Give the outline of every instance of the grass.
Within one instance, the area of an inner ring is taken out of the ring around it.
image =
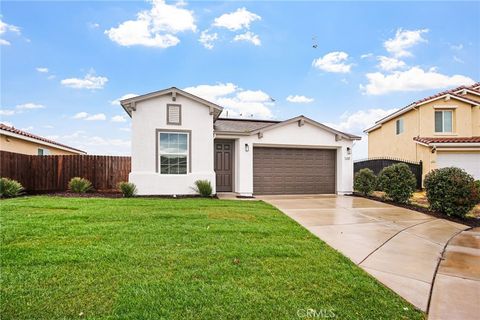
[[[369,276],[351,262],[271,206],[262,202],[201,199],[147,199],[63,198],[38,196],[13,199],[1,201],[1,295],[0,310],[2,319],[292,319],[304,317],[307,309],[314,309],[317,315],[334,313],[336,319],[423,319],[424,314]]]

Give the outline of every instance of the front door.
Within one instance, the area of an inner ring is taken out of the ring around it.
[[[216,140],[214,144],[215,152],[215,161],[216,183],[216,188],[217,192],[233,192],[233,152],[234,142],[226,140]]]

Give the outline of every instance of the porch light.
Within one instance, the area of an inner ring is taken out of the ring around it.
[[[352,151],[350,147],[347,147],[347,154],[350,155],[351,155]]]
[[[249,152],[249,147],[248,143],[245,143],[245,151],[248,152]]]

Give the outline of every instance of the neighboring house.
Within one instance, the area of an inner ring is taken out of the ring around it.
[[[167,89],[120,101],[122,106],[132,119],[132,171],[128,179],[137,185],[139,195],[179,195],[196,193],[193,189],[195,180],[204,179],[211,181],[214,192],[234,192],[241,196],[251,196],[255,194],[281,194],[308,193],[343,194],[352,192],[353,176],[352,148],[354,139],[359,141],[359,137],[338,131],[303,116],[283,121],[268,121],[219,118],[223,107],[176,88]]]
[[[45,138],[3,124],[0,124],[0,150],[31,155],[63,155],[86,154],[86,152],[67,146]]]
[[[394,157],[409,160],[423,162],[423,175],[434,169],[452,166],[463,168],[477,179],[480,179],[480,82],[470,86],[463,86],[434,95],[415,102],[377,121],[374,126],[364,131],[368,134],[368,158],[381,157]]]

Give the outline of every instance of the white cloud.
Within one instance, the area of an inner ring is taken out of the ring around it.
[[[196,31],[195,19],[192,11],[183,8],[185,4],[179,3],[171,5],[167,4],[162,0],[152,0],[152,9],[141,11],[137,14],[137,19],[125,21],[116,27],[105,31],[105,34],[113,41],[122,46],[128,46],[139,45],[151,47],[167,48],[178,44],[181,40],[175,34],[186,31]]]
[[[294,103],[310,103],[314,101],[314,99],[313,98],[309,98],[305,96],[301,95],[290,95],[285,99],[289,102]]]
[[[97,136],[92,136],[88,135],[85,131],[77,131],[71,134],[60,136],[56,136],[55,140],[61,143],[83,150],[87,151],[88,154],[115,155],[130,155],[130,140],[126,140],[122,139]]]
[[[203,30],[200,35],[200,37],[198,41],[206,48],[209,49],[213,49],[214,45],[214,42],[218,40],[218,34],[216,33],[207,33],[209,32],[208,28],[207,30]]]
[[[452,44],[451,46],[450,44],[450,47],[452,50],[459,51],[463,49],[464,48],[463,44],[459,43],[461,44],[456,45]]]
[[[219,17],[215,18],[213,25],[217,27],[222,27],[227,29],[231,31],[237,31],[243,29],[249,29],[251,23],[257,20],[261,20],[260,16],[247,10],[244,6],[243,8],[239,8],[235,11],[231,13],[224,14]]]
[[[94,29],[98,29],[100,26],[100,24],[94,22],[90,22],[87,24],[89,28]]]
[[[96,114],[90,115],[84,118],[84,120],[91,121],[101,121],[106,120],[106,118],[105,114],[101,113]]]
[[[410,30],[404,30],[400,28],[396,32],[395,37],[384,42],[385,49],[395,57],[407,57],[412,56],[411,52],[406,50],[421,42],[427,42],[422,36],[423,34],[428,32],[428,29]]]
[[[312,63],[313,66],[319,69],[327,72],[340,73],[349,73],[353,64],[347,64],[346,62],[348,59],[348,54],[345,52],[331,52],[326,54],[322,57],[314,60]]]
[[[390,74],[384,74],[380,72],[368,73],[366,75],[368,82],[365,86],[361,85],[361,89],[367,94],[372,95],[379,95],[392,92],[409,91],[417,91],[433,89],[440,89],[464,85],[469,85],[475,83],[475,81],[468,77],[460,75],[449,76],[439,73],[434,67],[428,70],[424,70],[419,67],[412,67],[404,71],[396,71]]]
[[[111,119],[112,122],[126,122],[127,120],[125,116],[121,115],[115,115],[117,116],[113,116]]]
[[[43,128],[49,129],[53,129],[55,127],[52,125],[44,125]]]
[[[101,76],[95,76],[94,72],[90,71],[83,79],[79,78],[69,78],[61,80],[61,84],[67,87],[78,89],[103,89],[104,85],[108,82],[108,78]]]
[[[30,103],[21,104],[16,106],[16,109],[22,110],[29,109],[44,109],[45,107],[45,106],[40,104],[29,102]]]
[[[131,130],[131,128],[129,127],[123,127],[118,130],[120,130],[126,132],[130,132]]]
[[[453,56],[453,60],[458,63],[462,63],[463,65],[464,61],[462,59],[456,56]]]
[[[258,35],[257,35],[250,31],[247,31],[247,32],[235,36],[233,40],[236,41],[243,41],[250,42],[254,45],[256,46],[260,46],[261,45],[261,41]]]
[[[353,158],[355,159],[368,158],[368,135],[363,134],[363,130],[373,126],[376,121],[398,110],[394,108],[390,109],[373,108],[372,109],[360,110],[353,113],[346,112],[342,114],[338,123],[327,123],[326,125],[330,126],[338,130],[349,133],[358,135],[363,139],[354,142],[353,153]]]
[[[21,128],[20,130],[28,132],[34,129],[34,127],[32,126],[27,126],[29,127]]]
[[[76,114],[73,117],[73,119],[82,119],[86,118],[89,114],[86,112],[80,112]]]
[[[128,93],[130,94],[126,94],[114,100],[110,101],[110,104],[113,105],[120,105],[120,101],[131,98],[138,96],[138,94],[132,93]]]
[[[20,28],[16,26],[6,23],[5,22],[1,20],[1,15],[0,17],[0,35],[5,35],[3,34],[11,33],[20,34]],[[0,39],[0,45],[10,45],[10,42],[4,39]]]
[[[45,67],[37,67],[36,70],[41,73],[48,73],[49,71],[49,69]]]
[[[383,70],[387,71],[391,71],[402,68],[406,66],[405,62],[401,60],[399,60],[395,58],[383,56],[376,57],[379,61],[378,67]]]
[[[9,109],[0,109],[0,115],[5,116],[10,116],[15,114],[16,112],[15,110]]]
[[[373,53],[365,53],[367,54],[363,54],[359,57],[362,59],[370,58],[374,56]]]
[[[186,88],[184,90],[198,96],[215,103],[225,108],[222,114],[225,117],[264,118],[272,118],[272,113],[271,108],[275,105],[268,94],[260,90],[244,90],[240,88],[232,83],[220,83],[215,85],[202,85]]]

